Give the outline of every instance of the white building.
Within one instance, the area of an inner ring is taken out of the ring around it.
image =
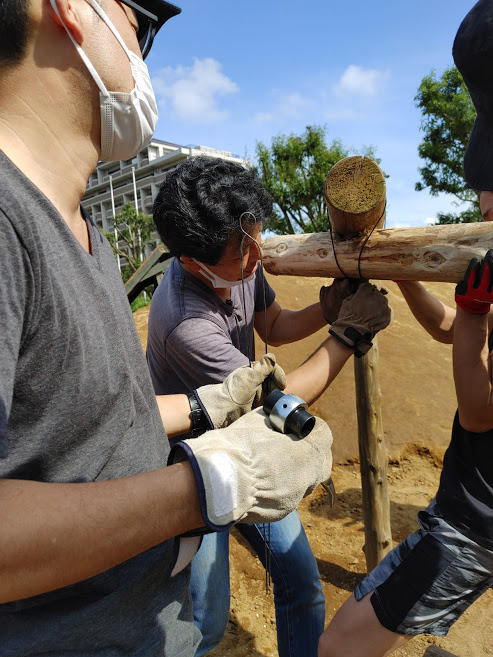
[[[106,231],[112,230],[112,217],[122,211],[126,203],[131,202],[138,210],[152,216],[153,203],[166,172],[191,157],[206,156],[227,160],[246,165],[246,161],[228,152],[202,146],[182,146],[158,140],[152,140],[150,144],[131,160],[125,161],[101,162],[91,176],[81,204],[101,230]]]

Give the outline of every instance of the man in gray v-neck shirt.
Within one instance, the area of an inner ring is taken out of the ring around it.
[[[336,319],[343,300],[353,292],[348,281],[337,281],[320,296],[322,300],[296,312],[282,309],[257,263],[260,257],[260,235],[263,223],[272,211],[272,201],[254,172],[234,163],[208,158],[194,158],[168,174],[155,201],[154,220],[163,240],[175,257],[152,299],[148,328],[147,358],[154,387],[158,394],[189,392],[204,384],[221,382],[237,367],[254,360],[254,330],[267,342],[276,345],[301,339],[328,325],[326,317]],[[325,606],[316,561],[296,510],[282,520],[270,524],[267,536],[264,525],[243,524],[237,529],[254,549],[265,567],[269,567],[274,586],[279,657],[316,657],[319,637],[324,630]],[[227,624],[229,608],[229,558],[228,535],[221,533],[205,535],[199,553],[193,558],[191,582],[195,621],[204,636],[195,657],[206,654],[221,640]],[[324,390],[355,351],[331,336],[306,363],[287,375],[287,391],[296,394],[311,404]],[[381,294],[365,305],[370,316],[377,307],[384,315],[389,306]]]

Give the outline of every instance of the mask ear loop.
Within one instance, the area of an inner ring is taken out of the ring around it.
[[[261,246],[249,233],[245,231],[242,224],[245,215],[249,215],[254,218],[254,223],[259,223],[253,213],[248,211],[242,213],[239,219],[239,227],[243,235],[240,244],[241,266],[241,278],[244,282],[243,251],[245,237],[249,238],[257,246],[260,262],[260,269],[263,274],[263,256]],[[265,287],[262,288],[263,298],[264,331],[265,354],[268,354],[267,331],[266,302],[265,291]],[[243,301],[243,308],[244,316],[246,316],[246,307],[244,285],[242,285]]]
[[[265,585],[266,583],[266,595],[269,591],[271,582],[271,540],[270,523],[262,523],[261,532],[264,539],[265,551],[264,556],[266,576]],[[247,211],[241,214],[239,220],[239,227],[243,235],[240,244],[241,266],[241,279],[244,280],[243,257],[243,247],[245,238],[248,238],[256,244],[259,254],[261,271],[263,272],[263,258],[261,246],[249,233],[244,230],[242,223],[245,216],[250,215],[254,220],[254,224],[259,223],[253,212]],[[265,291],[265,285],[262,289],[263,295],[264,332],[265,353],[268,353],[267,332],[266,302]],[[246,317],[246,307],[244,286],[242,283],[243,303],[243,309],[244,317]]]

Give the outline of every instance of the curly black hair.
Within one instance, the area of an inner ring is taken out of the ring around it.
[[[207,264],[214,265],[218,263],[232,237],[236,238],[239,245],[243,235],[241,227],[247,232],[253,225],[262,224],[272,212],[272,199],[253,170],[239,164],[219,159],[200,156],[192,158],[168,173],[161,186],[153,206],[153,218],[162,240],[174,256],[186,255]]]

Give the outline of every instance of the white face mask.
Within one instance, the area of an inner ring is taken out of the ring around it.
[[[118,32],[102,8],[93,0],[86,0],[106,24],[118,41],[129,58],[132,76],[135,82],[135,87],[130,93],[114,92],[108,91],[86,54],[72,36],[68,29],[64,26],[74,45],[100,90],[101,128],[101,153],[100,157],[102,161],[125,160],[131,159],[149,143],[153,135],[158,118],[157,103],[146,64],[134,53],[129,50]],[[54,10],[60,19],[56,0],[50,0]]]
[[[229,281],[222,278],[218,276],[209,269],[202,262],[192,259],[201,267],[202,271],[201,272],[204,277],[211,282],[213,288],[229,288],[237,286],[250,281],[254,278],[257,268],[257,264],[252,273],[246,278],[235,281]]]

